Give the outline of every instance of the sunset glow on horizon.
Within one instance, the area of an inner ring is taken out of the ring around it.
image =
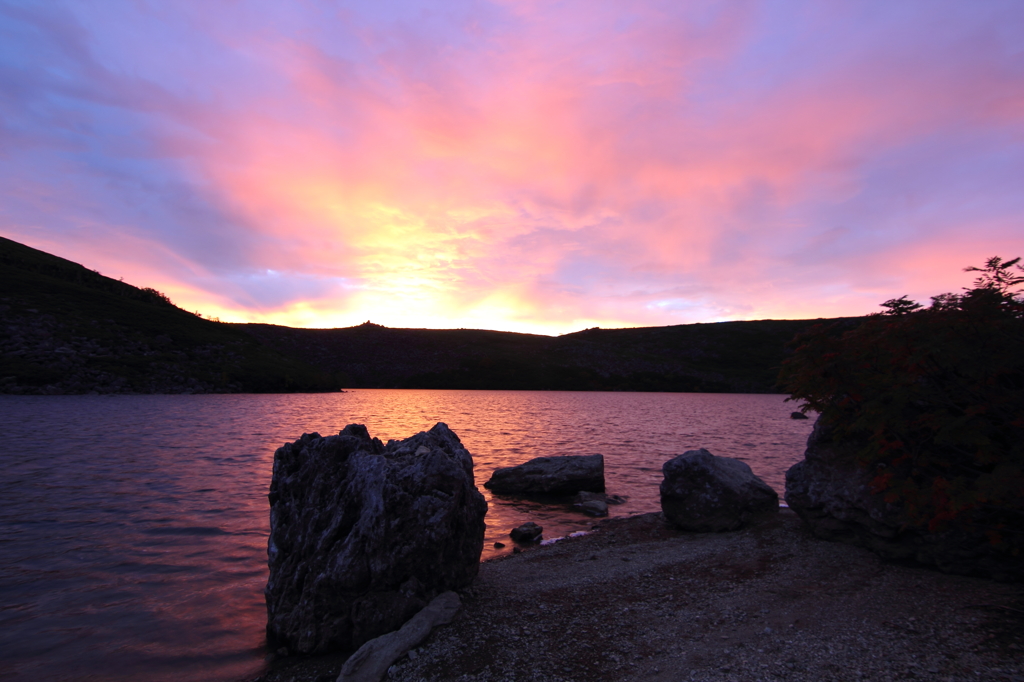
[[[1024,253],[1024,5],[1016,1],[800,2],[457,2],[443,3],[0,2],[0,235],[167,294],[178,305],[222,320],[342,328],[370,320],[390,327],[475,328],[558,334],[590,327],[632,327],[747,319],[832,317],[876,312],[881,301],[906,294],[918,301],[971,284],[964,267]]]

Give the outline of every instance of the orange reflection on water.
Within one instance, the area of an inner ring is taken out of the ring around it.
[[[811,422],[791,420],[782,396],[744,395],[498,391],[358,390],[344,393],[301,395],[150,396],[0,396],[0,428],[5,435],[4,483],[5,567],[0,576],[0,592],[17,595],[19,608],[7,610],[0,638],[5,671],[37,678],[174,681],[250,678],[262,665],[266,615],[262,592],[267,580],[268,499],[274,450],[305,432],[336,433],[349,423],[362,423],[380,440],[406,438],[443,420],[474,456],[476,483],[489,502],[483,559],[496,555],[495,541],[511,546],[508,530],[528,520],[541,524],[547,539],[590,528],[592,521],[563,500],[546,503],[493,495],[482,487],[495,468],[519,464],[536,456],[604,454],[608,492],[629,498],[610,513],[621,516],[657,510],[661,465],[673,455],[698,447],[745,461],[780,493],[785,469],[801,457]]]
[[[493,494],[482,486],[497,467],[513,466],[539,456],[603,454],[605,458],[607,492],[627,497],[627,503],[609,508],[614,517],[661,510],[658,490],[663,462],[687,450],[704,447],[716,454],[742,459],[781,494],[784,487],[784,470],[800,459],[811,424],[788,419],[790,409],[779,395],[756,395],[504,391],[450,391],[369,389],[302,398],[303,419],[323,435],[335,433],[349,423],[362,423],[380,440],[403,439],[443,421],[456,433],[474,457],[476,484],[489,503],[484,559],[511,550],[508,530],[530,519],[544,526],[547,539],[592,527],[593,520],[573,508],[569,500],[543,502]],[[506,543],[506,549],[495,550],[494,542]]]

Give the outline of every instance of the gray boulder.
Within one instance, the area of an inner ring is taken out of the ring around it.
[[[856,464],[856,454],[861,444],[837,441],[819,418],[808,440],[805,458],[787,471],[785,499],[789,507],[795,511],[817,537],[865,547],[888,559],[911,560],[932,565],[945,572],[961,574],[978,574],[1002,580],[1015,581],[1024,580],[1024,553],[1014,556],[1012,547],[1000,548],[991,543],[986,531],[1009,520],[997,518],[998,512],[965,513],[952,521],[940,532],[930,532],[912,521],[899,502],[886,503],[883,494],[873,492],[870,485],[875,474]]]
[[[681,529],[702,532],[717,532],[734,530],[764,514],[778,513],[778,494],[753,473],[748,465],[736,459],[715,456],[703,449],[686,452],[663,464],[664,479],[660,488],[662,510],[668,520]]]
[[[603,455],[598,454],[585,456],[560,456],[535,458],[517,466],[496,469],[484,486],[497,493],[571,495],[583,490],[590,491],[605,491]]]
[[[348,425],[337,437],[308,434],[276,451],[270,493],[269,579],[265,591],[268,614],[267,635],[272,647],[287,646],[290,651],[303,654],[355,649],[367,641],[398,628],[438,594],[468,585],[477,573],[483,544],[486,503],[474,484],[472,457],[448,426],[439,423],[429,431],[384,446],[361,425]]]

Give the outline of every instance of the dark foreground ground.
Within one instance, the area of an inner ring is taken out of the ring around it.
[[[665,680],[1024,680],[1024,586],[943,574],[925,567],[887,563],[866,550],[813,539],[792,512],[783,508],[777,518],[754,528],[723,534],[689,534],[667,527],[660,513],[605,521],[591,534],[482,564],[479,578],[463,595],[463,607],[452,624],[436,629],[424,643],[393,666],[386,680]],[[334,681],[345,658],[341,655],[317,658],[285,658],[272,662],[260,682]]]

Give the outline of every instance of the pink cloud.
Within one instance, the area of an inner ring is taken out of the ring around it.
[[[566,332],[585,326],[669,324],[704,320],[861,314],[895,294],[956,288],[958,269],[990,255],[1024,253],[1020,192],[1007,179],[1024,173],[1024,68],[1003,27],[1021,23],[1024,13],[1010,3],[971,13],[954,3],[914,3],[888,8],[756,3],[641,4],[508,2],[444,8],[357,8],[342,14],[313,4],[271,11],[139,10],[121,23],[101,13],[81,22],[82,54],[93,58],[75,86],[91,102],[111,102],[138,131],[136,140],[102,132],[69,133],[75,171],[96,178],[140,176],[141,189],[119,179],[116,191],[98,191],[92,180],[71,187],[54,176],[55,153],[11,157],[8,168],[40,163],[40,191],[65,197],[47,209],[26,207],[3,219],[8,233],[25,234],[33,223],[49,236],[75,229],[79,245],[106,234],[131,234],[131,251],[110,258],[180,293],[183,303],[228,318],[327,326],[373,320],[393,326],[472,326]],[[55,111],[75,131],[110,119],[92,105]],[[152,58],[139,34],[176,47],[182,63]],[[182,191],[194,197],[195,209],[183,210]],[[1,139],[29,139],[4,128]],[[144,57],[130,76],[133,54]]]

